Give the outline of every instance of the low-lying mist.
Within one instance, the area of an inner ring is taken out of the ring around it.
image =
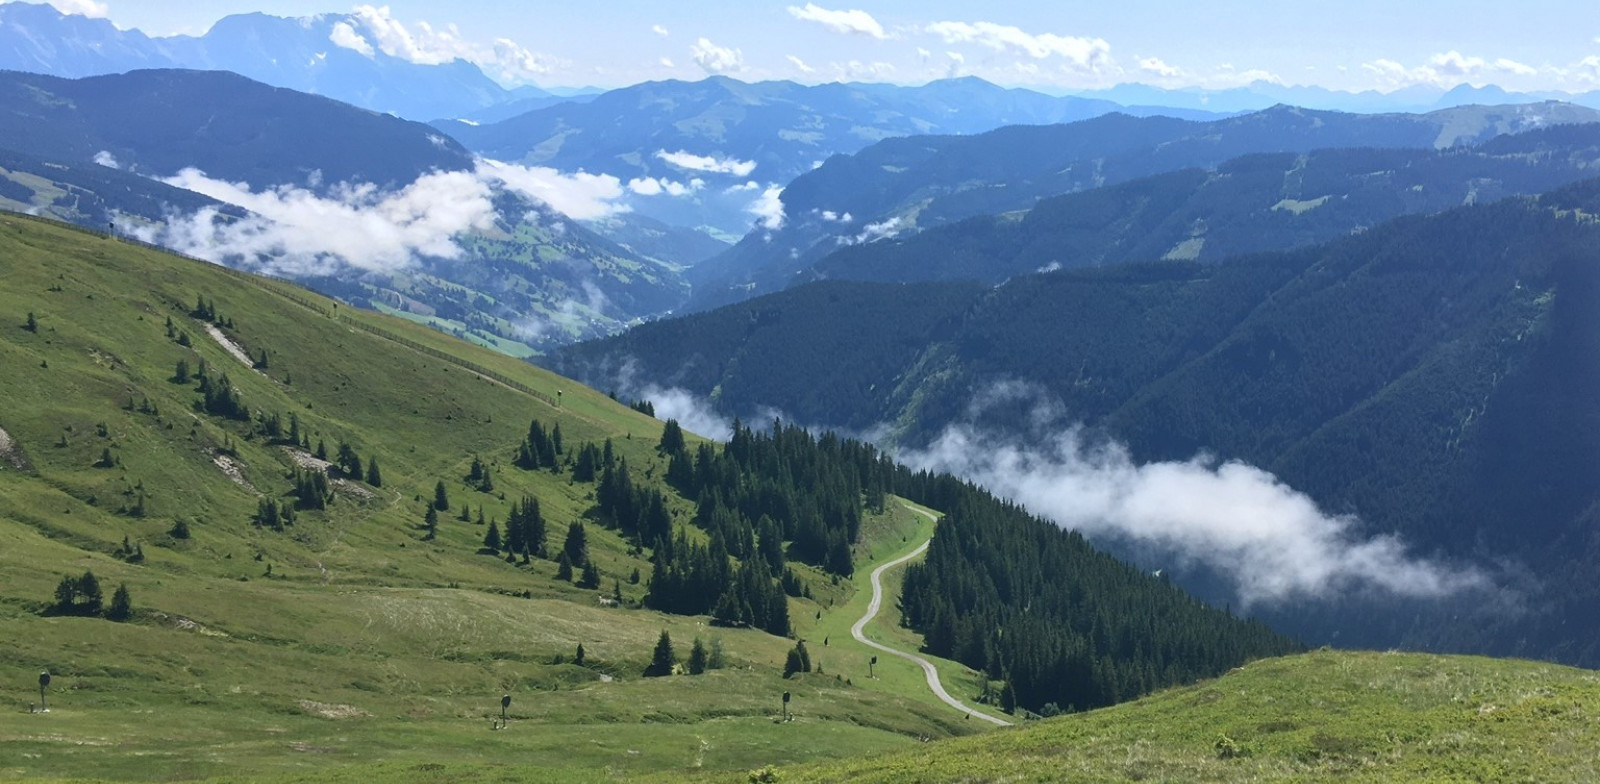
[[[1261,468],[1203,453],[1181,461],[1137,463],[1123,444],[1089,437],[1084,427],[1064,422],[1060,411],[1046,403],[1030,406],[1023,420],[1005,428],[977,423],[992,405],[1038,393],[998,384],[974,396],[967,421],[947,425],[924,448],[889,450],[911,468],[952,473],[1024,506],[1033,513],[1094,538],[1132,543],[1142,552],[1158,553],[1174,566],[1198,566],[1225,579],[1241,607],[1266,609],[1304,601],[1331,601],[1355,596],[1430,601],[1495,590],[1494,580],[1483,569],[1414,553],[1398,535],[1370,532],[1358,517],[1324,512],[1314,500]],[[634,385],[638,397],[652,401],[660,418],[675,418],[688,430],[721,440],[731,432],[730,421],[703,398],[680,388]],[[769,409],[750,421],[758,428],[780,413]],[[886,429],[864,434],[882,439]]]

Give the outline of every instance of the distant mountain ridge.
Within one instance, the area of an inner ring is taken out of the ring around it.
[[[418,120],[464,116],[517,98],[464,59],[430,66],[395,57],[368,45],[369,54],[333,43],[337,24],[359,29],[360,20],[350,14],[324,14],[296,19],[255,13],[226,16],[201,36],[151,37],[136,29],[120,30],[108,20],[61,13],[49,5],[22,3],[0,4],[0,67],[71,78],[120,73],[135,69],[172,68],[231,71],[268,84],[321,95],[366,108]],[[532,98],[525,89],[519,97]]]
[[[1042,200],[1025,213],[969,218],[898,239],[844,246],[816,262],[801,278],[897,282],[974,280],[992,284],[1035,271],[1161,259],[1213,261],[1242,254],[1290,249],[1364,231],[1400,215],[1434,213],[1465,204],[1492,202],[1510,195],[1534,195],[1592,176],[1600,159],[1600,124],[1582,124],[1504,135],[1477,147],[1442,150],[1361,148],[1254,154],[1230,160],[1212,169],[1188,169]]]
[[[679,225],[709,224],[728,234],[742,235],[754,219],[746,210],[757,191],[746,190],[753,182],[765,187],[784,184],[835,155],[852,153],[883,139],[915,135],[979,133],[1008,125],[1038,125],[1075,121],[1119,111],[1142,115],[1162,113],[1205,120],[1217,116],[1209,112],[1126,107],[1106,101],[1052,96],[1024,89],[1005,89],[976,78],[948,79],[913,88],[884,84],[837,83],[808,86],[786,81],[746,83],[720,75],[694,82],[669,80],[616,89],[582,102],[564,102],[489,124],[439,120],[433,125],[487,158],[610,174],[626,182],[641,178],[703,185],[687,197],[638,200],[635,208],[655,218]],[[702,161],[685,163],[673,153],[698,156]]]
[[[228,72],[162,69],[74,79],[0,71],[0,146],[52,159],[91,162],[103,152],[111,156],[100,160],[153,177],[168,177],[192,166],[215,178],[245,182],[256,188],[287,184],[305,186],[314,175],[325,183],[365,182],[383,186],[404,186],[429,171],[471,169],[474,159],[463,147],[424,125],[365,110],[323,97],[274,87]]]
[[[1301,153],[1320,148],[1363,147],[1430,149],[1478,143],[1502,134],[1557,124],[1600,121],[1600,111],[1564,104],[1541,104],[1532,106],[1464,107],[1424,114],[1362,115],[1314,111],[1286,106],[1208,122],[1111,114],[1065,125],[1008,127],[973,136],[920,136],[885,140],[852,156],[838,156],[791,182],[782,193],[782,226],[755,230],[724,254],[696,267],[690,274],[697,291],[688,308],[703,309],[783,288],[800,272],[840,246],[875,241],[966,218],[1032,208],[1037,200],[1192,167],[1208,167],[1250,153]]]

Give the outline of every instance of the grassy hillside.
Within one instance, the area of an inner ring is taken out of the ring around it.
[[[594,506],[594,486],[559,473],[516,469],[512,458],[532,419],[561,428],[568,453],[609,438],[638,477],[660,477],[667,463],[655,450],[661,423],[565,379],[406,321],[351,309],[291,286],[173,257],[50,223],[7,214],[0,221],[0,425],[0,631],[5,710],[0,712],[0,778],[86,777],[134,780],[332,772],[340,766],[516,766],[532,775],[571,781],[650,771],[731,770],[888,749],[975,729],[897,676],[867,682],[860,653],[834,639],[818,651],[826,672],[784,681],[780,667],[792,640],[637,608],[651,564],[616,534],[589,521],[589,548],[603,578],[597,591],[556,579],[557,564],[536,557],[525,566],[479,552],[489,521],[504,526],[512,504],[529,495],[539,498],[551,547]],[[273,414],[334,454],[341,443],[381,467],[381,483],[337,477],[326,510],[302,510],[282,531],[252,522],[264,500],[287,504],[307,453],[261,434]],[[836,629],[856,586],[795,563],[813,598],[789,600],[798,633]],[[59,582],[88,570],[97,576],[107,598],[125,583],[134,609],[127,622],[50,611]],[[722,648],[728,665],[699,676],[640,677],[664,628],[684,659],[695,637]],[[861,562],[885,557],[923,527],[916,516],[893,505],[862,523]],[[223,373],[254,417],[249,423],[202,411],[195,378],[203,370],[218,385]],[[53,672],[48,715],[27,714],[42,669]],[[450,501],[430,541],[423,520],[440,482]],[[510,730],[490,731],[502,694],[513,695]],[[781,692],[792,691],[799,721],[775,725]],[[476,457],[488,466],[493,492],[465,480]],[[210,334],[214,330],[248,356],[268,360],[254,369]],[[669,494],[673,519],[692,517],[694,504]],[[199,299],[222,327],[191,316]],[[624,607],[602,606],[616,590]],[[181,361],[192,378],[175,381]]]
[[[1593,752],[1600,744],[1600,727],[1593,718],[1600,705],[1600,677],[1593,672],[1530,662],[1413,654],[1322,652],[1256,662],[1211,682],[1164,692],[1133,703],[1033,724],[1019,730],[936,743],[894,755],[778,771],[782,781],[833,782],[1149,781],[1566,782],[1594,781]]]

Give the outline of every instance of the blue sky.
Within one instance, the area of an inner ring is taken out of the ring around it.
[[[1412,85],[1496,84],[1510,89],[1579,92],[1600,88],[1600,14],[1591,3],[1549,0],[1519,2],[1352,0],[1342,2],[1130,0],[1095,2],[896,0],[806,2],[607,0],[553,2],[393,0],[382,5],[348,5],[321,0],[54,0],[58,7],[106,17],[122,28],[135,27],[153,35],[199,34],[224,14],[259,11],[282,16],[355,13],[348,46],[371,46],[412,58],[466,56],[502,80],[553,86],[617,86],[649,79],[701,77],[720,72],[749,81],[779,78],[811,83],[844,79],[917,83],[952,75],[977,75],[1000,84],[1066,90],[1106,87],[1123,82],[1225,88],[1259,79],[1348,90],[1392,90]]]

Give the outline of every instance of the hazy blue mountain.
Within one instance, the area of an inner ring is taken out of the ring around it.
[[[882,139],[921,134],[971,134],[1006,125],[1061,123],[1121,110],[1145,114],[1164,110],[1127,110],[1106,101],[1056,97],[1026,90],[1001,88],[976,78],[937,81],[920,87],[838,83],[810,86],[784,81],[749,84],[723,76],[695,82],[669,81],[646,83],[611,91],[587,101],[562,103],[495,123],[436,122],[436,126],[488,158],[614,175],[625,181],[651,177],[685,184],[699,178],[705,185],[687,196],[640,199],[634,208],[667,223],[690,226],[708,225],[734,236],[742,235],[754,220],[747,209],[760,190],[727,190],[747,183],[782,184],[813,168],[834,154],[854,152]],[[724,171],[694,169],[660,156],[680,152],[725,163]]]
[[[1593,107],[1600,102],[1600,91],[1573,94],[1555,91],[1511,92],[1494,85],[1475,87],[1464,84],[1448,90],[1430,85],[1414,85],[1387,92],[1372,90],[1352,92],[1307,85],[1286,85],[1258,80],[1245,86],[1216,90],[1189,87],[1171,89],[1136,83],[1126,83],[1103,89],[1073,92],[1069,94],[1126,104],[1139,104],[1221,112],[1244,112],[1261,110],[1277,104],[1286,104],[1321,110],[1365,113],[1398,112],[1418,112],[1469,105],[1531,103],[1555,100]]]
[[[321,95],[377,111],[420,120],[463,116],[513,99],[513,95],[483,74],[477,66],[462,60],[436,65],[417,64],[374,49],[367,54],[332,43],[335,25],[358,23],[351,14],[324,14],[303,18],[287,18],[258,13],[227,16],[201,36],[151,37],[136,29],[121,31],[107,20],[62,14],[46,4],[10,3],[0,6],[0,67],[72,78],[154,68],[228,70],[268,84]]]
[[[188,167],[200,168],[213,178],[247,182],[256,188],[281,184],[304,185],[316,171],[325,183],[359,181],[402,186],[428,171],[471,168],[471,155],[457,144],[424,125],[365,110],[322,97],[273,87],[227,72],[151,70],[70,80],[34,74],[0,71],[0,145],[45,158],[89,163],[106,152],[121,166],[148,176],[166,177]]]
[[[706,308],[781,288],[817,260],[841,247],[902,235],[973,216],[1029,209],[1040,199],[1192,167],[1211,167],[1231,158],[1257,152],[1301,152],[1330,147],[1441,148],[1478,143],[1498,135],[1556,124],[1600,121],[1600,112],[1566,103],[1523,106],[1457,108],[1422,114],[1357,115],[1280,106],[1259,112],[1206,122],[1113,114],[1065,125],[1005,128],[974,136],[912,137],[887,140],[851,156],[838,156],[791,182],[782,193],[783,225],[778,230],[756,229],[726,253],[692,270],[695,293],[689,308]]]
[[[1126,445],[1135,461],[1188,460],[1201,452],[1262,467],[1332,512],[1359,515],[1364,536],[1397,533],[1418,552],[1480,564],[1519,597],[1516,610],[1493,601],[1360,606],[1359,612],[1289,606],[1267,616],[1304,639],[1360,646],[1411,645],[1600,662],[1600,630],[1591,609],[1600,585],[1584,556],[1600,544],[1594,517],[1600,485],[1600,227],[1572,215],[1600,208],[1600,181],[1588,180],[1552,194],[1399,219],[1357,235],[1299,250],[1237,257],[1212,264],[1168,261],[1020,276],[992,289],[969,283],[888,284],[842,281],[814,283],[701,314],[640,326],[618,337],[564,349],[551,365],[606,386],[625,368],[633,383],[680,387],[705,398],[724,414],[751,416],[777,408],[790,420],[896,434],[902,445],[922,445],[958,422],[977,427],[985,444],[1048,443],[1074,422]],[[999,399],[996,388],[1028,392]]]
[[[1485,203],[1509,196],[1541,193],[1590,176],[1600,158],[1600,123],[1561,126],[1499,137],[1478,147],[1443,150],[1359,148],[1251,155],[1225,162],[1214,169],[1189,169],[1045,199],[1025,213],[970,218],[906,237],[842,247],[817,262],[797,279],[847,279],[892,282],[974,280],[993,284],[1034,271],[1160,259],[1215,260],[1247,253],[1289,249],[1364,231],[1401,215],[1437,212],[1464,204]]]

